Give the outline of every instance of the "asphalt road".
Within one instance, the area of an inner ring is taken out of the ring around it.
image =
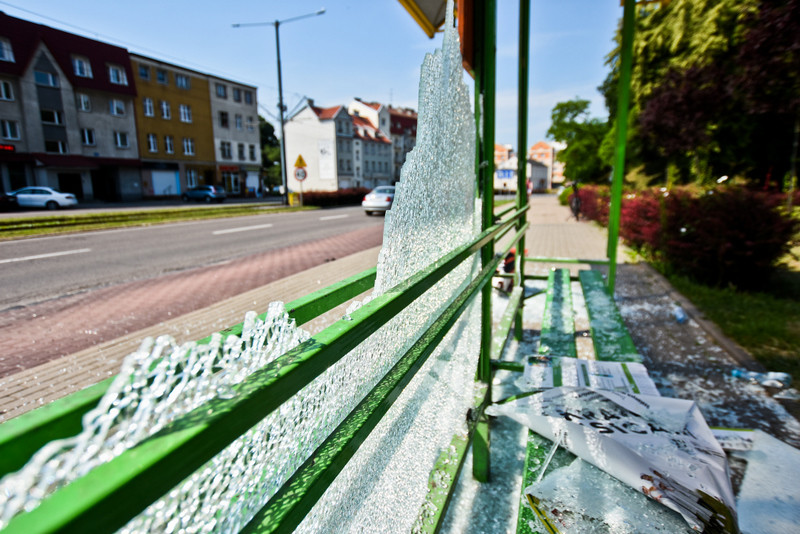
[[[333,236],[383,223],[383,217],[367,217],[359,206],[305,212],[283,213],[179,223],[48,237],[0,243],[0,311],[75,293],[125,282],[155,278],[168,273],[228,262],[235,259],[284,247]]]

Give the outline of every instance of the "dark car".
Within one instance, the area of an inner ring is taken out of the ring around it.
[[[16,196],[11,194],[0,193],[0,212],[7,211],[13,211],[18,208],[18,204]]]
[[[182,196],[183,201],[195,200],[196,201],[204,201],[208,203],[213,201],[221,203],[226,199],[226,195],[225,190],[217,186],[209,185],[201,185],[187,190]]]

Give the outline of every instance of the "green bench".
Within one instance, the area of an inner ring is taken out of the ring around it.
[[[597,360],[623,362],[641,362],[641,358],[636,349],[613,299],[608,292],[602,273],[593,270],[579,271],[579,278],[589,318],[591,336],[594,348],[594,355]],[[538,355],[550,357],[577,357],[574,324],[570,272],[566,269],[554,269],[549,274]],[[528,430],[522,489],[533,484],[539,476],[539,471],[552,447],[552,442]],[[531,534],[537,531],[531,527],[540,523],[536,518],[534,509],[529,505],[523,492],[521,499],[517,525],[517,534]],[[575,457],[561,448],[552,465],[562,465]],[[561,385],[557,366],[554,373],[554,385]]]

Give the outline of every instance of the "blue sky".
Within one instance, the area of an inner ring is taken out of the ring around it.
[[[419,73],[424,54],[441,45],[441,34],[429,40],[397,0],[231,0],[220,2],[189,0],[138,0],[134,3],[103,0],[0,0],[0,9],[8,14],[125,47],[132,51],[256,85],[262,115],[277,124],[267,113],[276,114],[278,101],[275,38],[273,26],[233,28],[232,23],[271,22],[326,9],[326,14],[281,25],[280,33],[284,96],[290,111],[307,95],[322,107],[346,103],[354,97],[416,108]],[[550,111],[557,102],[579,97],[592,101],[592,115],[605,118],[606,112],[597,89],[609,69],[604,65],[622,9],[618,0],[532,0],[531,62],[529,101],[529,145],[544,138],[550,122]],[[516,146],[518,0],[498,0],[498,90],[496,142]]]

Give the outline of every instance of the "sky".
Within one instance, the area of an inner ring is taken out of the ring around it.
[[[0,0],[0,9],[7,14],[127,48],[134,52],[257,86],[260,113],[277,126],[278,87],[275,33],[273,25],[233,28],[234,23],[273,22],[316,12],[325,7],[325,14],[280,24],[280,46],[284,100],[289,111],[297,109],[307,96],[323,107],[346,104],[355,97],[417,109],[419,71],[425,54],[441,46],[441,33],[430,40],[397,0],[231,0],[220,2],[189,0],[139,0],[135,3],[103,0]],[[609,72],[605,62],[622,10],[619,0],[532,0],[529,93],[528,146],[545,138],[550,122],[550,113],[555,103],[579,97],[591,101],[590,111],[593,117],[604,118],[608,116],[597,88]],[[498,0],[496,143],[517,146],[518,0]]]

